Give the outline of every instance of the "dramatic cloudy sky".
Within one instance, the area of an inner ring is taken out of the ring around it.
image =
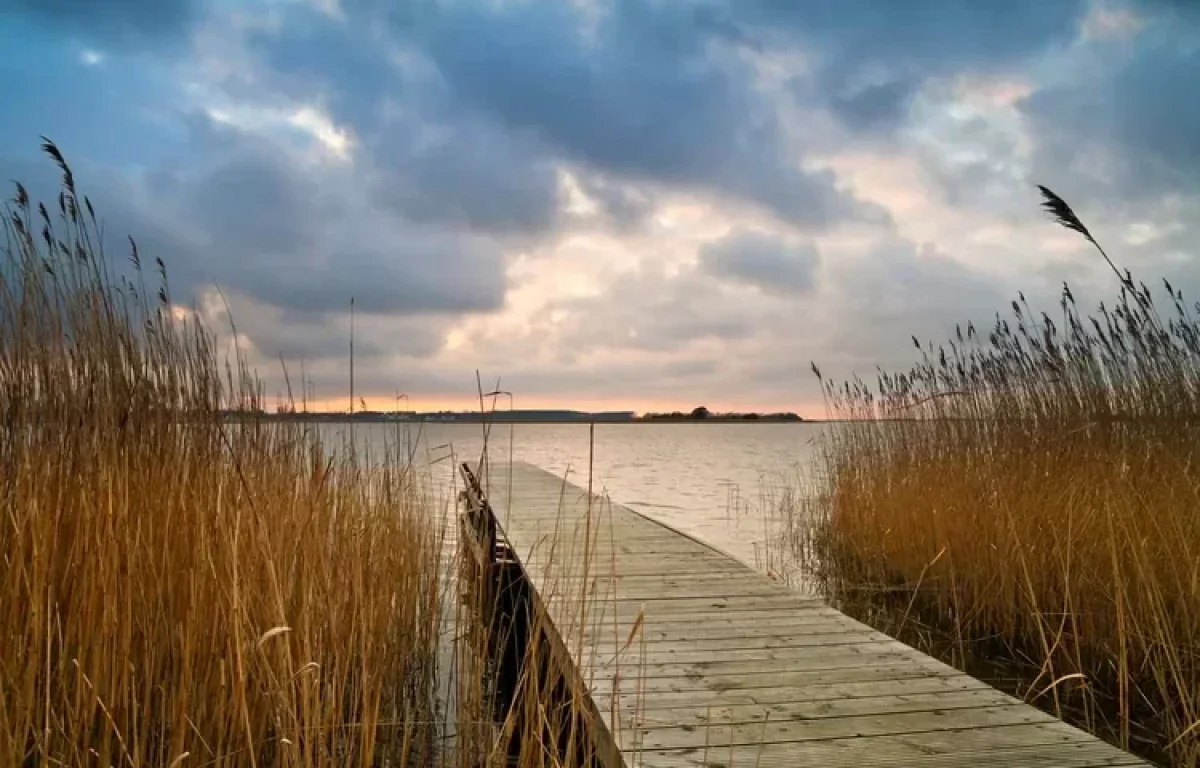
[[[1148,279],[1171,276],[1200,298],[1200,13],[1192,0],[906,0],[249,0],[0,0],[0,177],[23,179],[45,194],[55,178],[36,150],[42,133],[58,141],[105,220],[112,244],[127,231],[167,263],[177,301],[201,312],[216,331],[228,331],[227,297],[243,347],[276,392],[280,355],[297,371],[302,359],[317,400],[345,403],[350,299],[357,305],[357,385],[372,406],[391,407],[399,390],[418,408],[468,404],[475,389],[474,370],[512,390],[523,406],[785,408],[821,414],[810,360],[837,375],[910,362],[912,336],[945,337],[957,321],[986,320],[1020,291],[1052,310],[1064,278],[1091,303],[1111,293],[1114,278],[1082,243],[1041,216],[1035,183],[1047,184],[1073,204],[1118,261]]]

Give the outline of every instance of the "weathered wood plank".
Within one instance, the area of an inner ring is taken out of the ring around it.
[[[584,672],[584,680],[592,678],[591,691],[610,696],[615,692],[644,692],[647,696],[663,691],[675,692],[691,690],[722,692],[782,687],[796,689],[796,696],[804,696],[803,690],[811,687],[853,683],[882,682],[938,677],[954,678],[962,674],[913,663],[880,666],[853,666],[805,671],[731,674],[713,673],[702,675],[667,676],[639,678],[637,667],[631,665],[623,670],[619,678],[612,674],[596,675],[594,669]]]
[[[662,768],[793,768],[810,765],[826,768],[959,768],[966,766],[973,768],[1089,768],[1143,766],[1147,764],[1096,740],[1067,742],[1045,739],[1040,726],[1026,726],[1011,735],[1016,742],[977,746],[952,734],[943,734],[941,739],[931,744],[927,738],[915,743],[911,736],[856,738],[833,741],[731,748],[715,738],[708,748],[655,751],[630,751],[626,753],[626,765]]]
[[[898,650],[895,642],[861,641],[855,634],[856,642],[829,643],[820,645],[795,646],[784,648],[772,647],[727,649],[716,653],[711,648],[697,648],[685,643],[674,647],[664,647],[652,644],[645,645],[635,644],[628,649],[625,655],[630,662],[654,665],[692,665],[701,670],[717,665],[735,662],[745,662],[776,668],[786,668],[820,658],[827,658],[834,654],[856,659],[865,656],[894,655]],[[900,647],[904,653],[918,653],[909,648]]]
[[[703,747],[716,734],[724,744],[752,747],[791,742],[822,741],[855,737],[859,738],[913,734],[923,736],[937,732],[1007,728],[1020,725],[1057,723],[1053,717],[1035,708],[1018,705],[955,709],[943,709],[811,719],[778,719],[770,718],[748,722],[725,722],[715,720],[699,725],[652,726],[642,732],[639,745],[644,750],[684,749],[691,747]]]
[[[493,468],[489,496],[503,532],[524,567],[570,660],[628,764],[658,768],[821,765],[866,768],[897,765],[1046,766],[1120,766],[1145,764],[1112,747],[840,613],[812,597],[795,593],[709,546],[582,489],[529,465]]]
[[[778,704],[805,705],[904,695],[928,693],[950,695],[964,691],[985,692],[990,695],[1005,696],[984,683],[966,676],[942,677],[925,676],[898,680],[877,680],[809,685],[801,689],[789,686],[774,686],[716,691],[709,689],[695,689],[657,692],[652,698],[642,695],[635,684],[630,690],[615,693],[598,691],[594,695],[597,705],[604,710],[618,708],[622,711],[653,712],[660,710],[676,710],[685,713],[697,710],[718,709],[724,706],[747,705],[766,707]]]
[[[913,680],[875,681],[807,686],[803,691],[784,686],[715,692],[697,690],[661,693],[651,701],[638,698],[635,693],[614,696],[597,694],[596,701],[606,709],[617,705],[622,711],[632,711],[655,716],[661,709],[674,714],[683,722],[692,717],[705,716],[706,712],[745,708],[760,712],[776,707],[807,708],[818,711],[826,707],[854,707],[856,702],[902,702],[927,697],[942,701],[954,701],[956,696],[969,694],[989,703],[1008,702],[1016,705],[1020,702],[973,678],[961,677],[924,677]]]

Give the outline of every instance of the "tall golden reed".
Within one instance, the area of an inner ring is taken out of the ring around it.
[[[1200,312],[1167,282],[1164,289],[1171,311],[1162,317],[1149,290],[1104,258],[1119,278],[1117,302],[1085,317],[1065,284],[1057,315],[1034,312],[1022,297],[986,332],[969,325],[938,348],[914,339],[921,360],[906,372],[881,374],[876,383],[822,381],[831,415],[852,420],[830,429],[816,466],[824,487],[797,512],[794,542],[827,596],[852,613],[960,664],[983,671],[1051,710],[1132,750],[1191,766],[1200,758]],[[1058,222],[1099,245],[1065,202],[1045,189],[1046,207]]]
[[[51,210],[32,201],[20,185],[6,212],[0,279],[0,754],[0,764],[152,766],[424,764],[436,750],[433,725],[439,603],[437,527],[408,467],[389,456],[369,469],[353,452],[331,453],[303,426],[227,418],[226,410],[254,411],[260,389],[240,361],[222,367],[213,336],[171,302],[161,260],[153,289],[146,286],[146,266],[133,246],[128,268],[104,256],[98,220],[57,149],[48,141],[44,148],[62,173],[62,191]]]

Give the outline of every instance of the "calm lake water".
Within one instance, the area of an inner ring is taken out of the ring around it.
[[[822,426],[806,424],[596,424],[593,459],[593,483],[596,490],[607,492],[611,499],[690,534],[761,570],[783,567],[773,503],[784,487],[797,487]],[[507,460],[511,440],[513,456],[560,475],[579,486],[587,486],[589,451],[589,425],[583,424],[492,425],[488,442],[492,462]],[[420,461],[431,464],[435,479],[449,488],[458,461],[477,461],[484,446],[483,426],[478,424],[354,424],[355,440],[379,452],[387,444],[411,445]],[[346,438],[350,425],[323,425],[327,439]]]

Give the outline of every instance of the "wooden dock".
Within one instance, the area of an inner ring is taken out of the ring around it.
[[[595,726],[609,747],[601,759],[613,765],[660,767],[774,768],[784,766],[1045,766],[1066,767],[1147,765],[1136,758],[870,628],[812,598],[783,587],[719,551],[628,508],[588,495],[588,491],[529,464],[493,465],[483,484],[502,537],[516,555],[594,707]]]

